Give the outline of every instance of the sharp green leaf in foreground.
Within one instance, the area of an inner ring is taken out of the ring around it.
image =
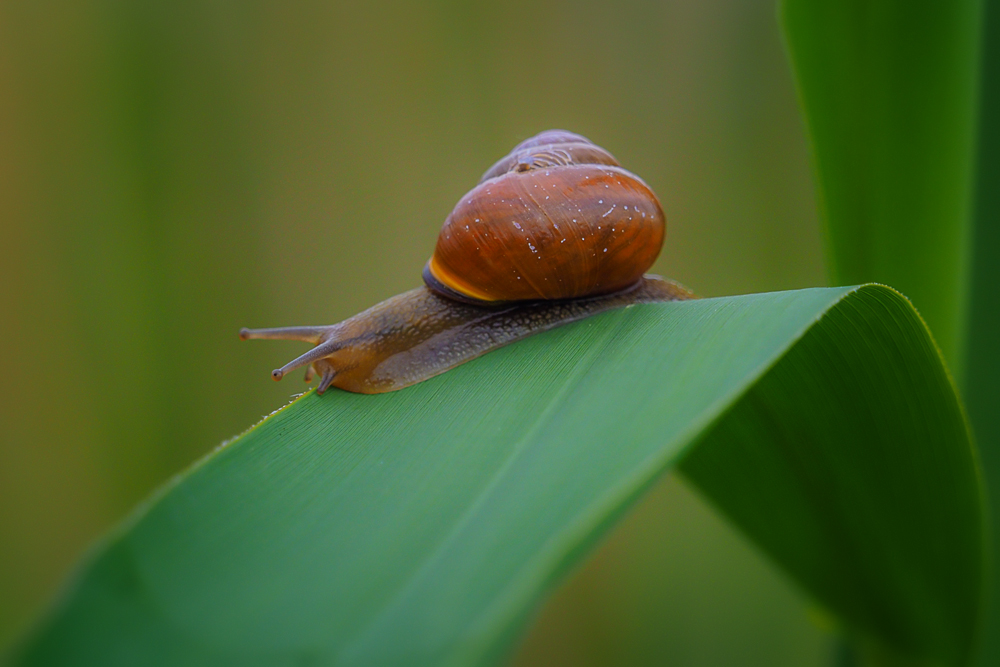
[[[683,458],[683,471],[761,548],[872,652],[908,664],[963,665],[975,639],[982,572],[982,505],[975,457],[955,391],[923,323],[906,300],[887,287],[870,286],[755,295],[631,307],[539,335],[403,391],[377,396],[308,394],[212,454],[164,490],[94,552],[56,606],[12,657],[16,665],[484,665],[502,660],[542,597],[656,478]]]
[[[981,0],[783,0],[784,25],[813,146],[834,285],[875,281],[893,285],[908,295],[929,324],[952,370],[961,375],[971,213]]]

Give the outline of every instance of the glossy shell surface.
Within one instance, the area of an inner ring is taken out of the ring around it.
[[[580,136],[561,131],[550,131],[522,143],[487,171],[479,185],[462,198],[443,225],[434,254],[425,271],[425,279],[430,287],[457,293],[472,301],[493,302],[566,299],[617,292],[636,284],[659,255],[665,233],[665,218],[656,196],[640,178],[617,165],[613,156]]]

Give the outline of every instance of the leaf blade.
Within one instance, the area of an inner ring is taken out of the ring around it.
[[[886,294],[932,347],[919,319],[902,297],[882,287],[809,290],[628,308],[534,337],[403,392],[372,397],[343,394],[307,395],[197,465],[109,543],[84,572],[73,592],[20,654],[19,664],[132,661],[158,664],[485,664],[501,656],[534,605],[642,491],[704,434],[720,426],[752,385],[769,376],[789,351],[806,342],[838,312],[872,292]],[[938,499],[962,517],[950,564],[960,563],[968,579],[978,584],[979,566],[968,545],[980,539],[978,483],[967,434],[963,443],[934,443],[958,457],[966,496],[942,490]],[[960,654],[948,647],[969,643],[962,626],[975,606],[964,586],[951,602],[945,639],[912,646],[850,604],[833,604],[855,630],[918,657]],[[829,603],[823,576],[850,577],[850,572],[820,566],[818,579],[795,569],[795,557],[762,540],[812,593]],[[890,590],[863,600],[890,599],[890,618],[918,631],[921,623],[905,614],[906,596]],[[906,561],[933,580],[936,565],[916,553]],[[938,415],[954,427],[965,428],[959,410]],[[939,358],[924,357],[932,372],[943,373]],[[716,465],[716,477],[725,478],[726,466]]]
[[[981,576],[965,577],[965,573],[984,569],[983,512],[957,516],[941,512],[926,491],[935,485],[954,485],[949,493],[963,494],[966,507],[983,506],[981,486],[956,483],[967,461],[977,458],[957,394],[932,341],[923,334],[921,321],[907,316],[907,304],[887,290],[865,290],[827,315],[826,321],[784,357],[748,394],[713,434],[682,463],[681,470],[773,558],[783,565],[877,654],[885,642],[909,657],[931,658],[933,664],[966,664],[979,622]],[[857,395],[831,395],[818,381],[817,358],[827,359]],[[909,403],[876,380],[880,374],[899,376],[898,387],[917,387],[927,403]],[[968,559],[961,565],[944,566],[939,540],[971,539],[959,550]],[[849,410],[857,426],[873,435],[870,440],[837,438],[836,422]],[[909,444],[895,459],[873,450],[868,457],[859,450],[875,442],[895,440]],[[746,471],[760,468],[760,457],[767,457],[770,483],[766,489],[745,483]],[[759,448],[745,432],[766,428],[772,447]],[[937,577],[921,578],[911,559],[913,553],[926,560],[923,571],[938,571]],[[933,442],[965,442],[964,451],[926,447]],[[906,483],[890,469],[896,466],[913,467],[914,477]],[[927,419],[931,411],[944,407],[953,417],[947,420]],[[883,414],[906,413],[902,423],[884,421]],[[970,523],[955,533],[950,523],[964,520]],[[769,526],[778,516],[785,520],[780,531]],[[860,554],[856,547],[863,544],[876,546]],[[829,574],[848,567],[853,573]],[[816,568],[828,573],[817,579]],[[779,422],[775,406],[782,406]]]

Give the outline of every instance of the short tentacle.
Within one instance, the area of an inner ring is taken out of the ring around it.
[[[337,374],[336,369],[329,368],[323,372],[320,382],[317,388],[317,394],[322,395],[331,385]]]
[[[261,339],[276,340],[297,340],[314,344],[319,343],[323,335],[330,328],[327,326],[298,326],[294,327],[268,328],[255,329],[243,328],[239,333],[241,340]]]
[[[315,369],[314,365],[310,365],[307,369],[303,380],[307,383],[311,382],[314,377],[315,373]]]

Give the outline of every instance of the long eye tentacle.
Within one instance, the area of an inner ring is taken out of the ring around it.
[[[322,340],[322,336],[329,330],[329,326],[297,326],[293,327],[265,328],[256,329],[242,328],[239,334],[241,340],[261,339],[266,340],[295,340],[317,344]]]

